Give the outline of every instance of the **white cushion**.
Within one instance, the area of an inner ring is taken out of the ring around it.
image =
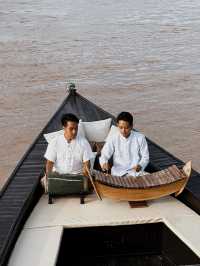
[[[118,127],[117,127],[113,125],[112,125],[108,134],[105,141],[107,141],[114,135],[119,133],[119,131]]]
[[[84,129],[86,137],[88,141],[102,142],[105,141],[106,138],[109,132],[112,118],[108,118],[108,119],[96,121],[88,122],[82,122]]]
[[[77,135],[84,138],[86,137],[85,134],[84,128],[82,120],[79,120],[78,128],[78,132]]]
[[[49,144],[55,137],[56,137],[63,134],[64,132],[64,130],[60,130],[58,131],[53,132],[45,134],[44,133],[44,137]]]
[[[64,130],[63,129],[61,130],[45,134],[44,133],[44,137],[49,144],[52,140],[53,139],[58,136],[64,134]],[[78,132],[77,135],[83,137],[85,137],[85,134],[82,122],[83,121],[79,120],[78,128]]]

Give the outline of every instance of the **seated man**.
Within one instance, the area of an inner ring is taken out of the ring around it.
[[[122,176],[129,175],[133,176],[137,176],[142,174],[149,161],[149,153],[147,143],[144,135],[138,132],[132,130],[133,128],[133,116],[127,112],[123,112],[118,115],[117,120],[117,125],[119,129],[119,132],[109,138],[106,142],[102,150],[100,160],[100,164],[103,171],[109,170],[108,160],[113,156],[113,165],[111,171],[111,175]]]
[[[87,175],[87,167],[89,170],[90,164],[90,159],[93,158],[93,154],[90,145],[86,139],[78,136],[77,137],[79,119],[73,114],[69,113],[62,116],[61,121],[64,130],[64,134],[56,137],[50,142],[47,148],[46,152],[44,156],[47,160],[46,165],[46,175],[47,177],[53,172],[57,174],[65,174],[78,175],[82,174],[83,175]]]

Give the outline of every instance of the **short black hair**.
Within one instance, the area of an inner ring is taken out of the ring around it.
[[[67,122],[74,122],[78,124],[79,122],[79,120],[74,114],[70,113],[65,113],[67,114],[63,114],[61,118],[61,120],[62,126],[66,126],[67,124]]]
[[[133,117],[131,113],[127,112],[121,112],[117,117],[117,123],[121,120],[128,122],[130,126],[133,126]]]

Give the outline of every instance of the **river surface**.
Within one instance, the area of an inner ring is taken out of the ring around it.
[[[66,81],[74,81],[80,93],[114,115],[123,110],[131,111],[134,115],[135,126],[151,139],[185,161],[192,158],[194,168],[200,171],[200,35],[200,0],[109,0],[56,0],[0,0],[0,179],[1,185],[11,173],[19,160],[40,131],[58,107],[66,95]]]

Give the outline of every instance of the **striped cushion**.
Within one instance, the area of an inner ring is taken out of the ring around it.
[[[126,188],[136,188],[140,189],[154,187],[175,182],[186,177],[181,170],[180,170],[174,165],[173,165],[168,168],[154,173],[136,177],[130,176],[124,176],[122,177],[105,174],[99,171],[93,170],[93,176],[94,174],[96,180],[104,184],[115,187]]]

